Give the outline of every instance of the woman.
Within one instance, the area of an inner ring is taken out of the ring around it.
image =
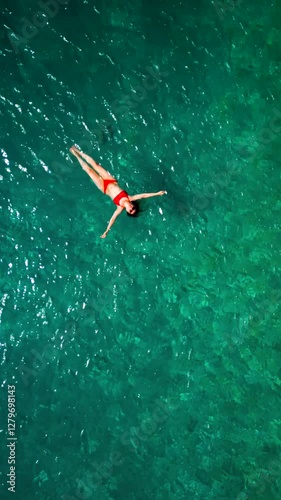
[[[155,196],[161,196],[168,193],[165,191],[160,191],[156,193],[145,193],[132,196],[129,196],[126,191],[122,190],[112,175],[99,165],[88,155],[79,150],[74,146],[70,148],[70,152],[77,158],[83,169],[89,175],[96,185],[103,193],[108,195],[117,206],[117,208],[114,213],[109,222],[106,230],[100,238],[105,238],[116,219],[120,215],[124,208],[127,212],[127,215],[136,216],[138,212],[138,205],[134,203],[134,201]],[[90,168],[86,162],[90,164],[92,168]]]

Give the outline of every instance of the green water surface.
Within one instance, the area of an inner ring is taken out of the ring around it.
[[[0,55],[1,249],[0,267],[1,359],[1,499],[39,500],[219,500],[281,500],[281,437],[280,238],[281,78],[281,5],[277,0],[195,1],[52,0],[42,15],[42,3],[32,0],[1,1]],[[113,212],[114,204],[99,192],[68,151],[74,142],[116,176],[122,188],[132,194],[167,190],[168,195],[141,202],[142,214],[136,219],[121,215],[106,239],[100,239]],[[16,387],[16,492],[9,491],[7,482],[9,449],[7,393],[9,384]]]

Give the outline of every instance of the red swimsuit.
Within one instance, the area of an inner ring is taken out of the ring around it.
[[[123,197],[129,198],[128,197],[128,195],[126,191],[122,190],[113,200],[113,201],[117,206],[121,206],[119,202]],[[116,183],[118,182],[114,179],[103,179],[104,187],[104,193],[106,193],[107,187],[110,183]]]
[[[122,190],[113,200],[113,201],[117,206],[121,206],[119,202],[121,199],[125,197],[128,198],[128,195],[126,191]]]
[[[103,179],[104,194],[106,194],[107,186],[112,183],[116,183],[118,182],[114,179]]]

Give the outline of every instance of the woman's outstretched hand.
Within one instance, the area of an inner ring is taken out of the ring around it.
[[[168,191],[160,191],[159,190],[158,195],[162,195],[161,196],[168,193],[166,192]]]
[[[107,236],[107,231],[106,231],[99,237],[104,238]]]

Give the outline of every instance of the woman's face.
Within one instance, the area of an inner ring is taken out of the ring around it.
[[[128,202],[126,202],[125,207],[127,212],[132,215],[136,212],[136,210],[132,203]]]

